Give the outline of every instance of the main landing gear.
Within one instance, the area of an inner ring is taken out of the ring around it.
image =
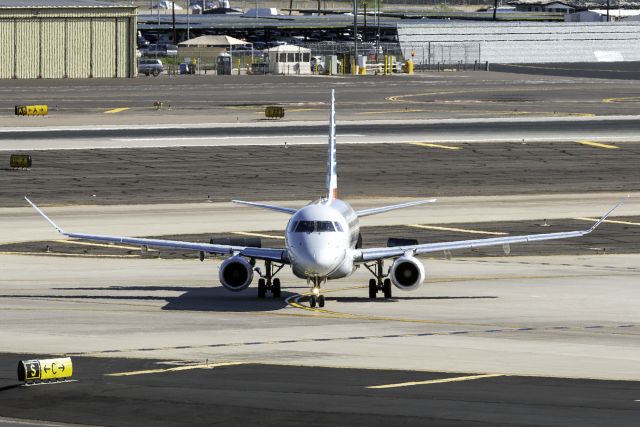
[[[259,268],[254,269],[260,275],[260,279],[258,281],[258,298],[265,298],[268,291],[271,291],[273,298],[281,298],[281,283],[279,278],[273,278],[284,266],[284,264],[275,264],[275,272],[272,261],[266,260],[265,263],[265,275],[262,274]]]
[[[375,299],[379,291],[383,292],[384,298],[388,299],[392,297],[392,285],[391,281],[388,277],[388,273],[384,273],[384,260],[377,260],[375,264],[364,264],[364,266],[376,277],[369,280],[369,299]]]
[[[312,284],[311,290],[311,294],[309,298],[311,308],[315,308],[317,304],[320,307],[324,307],[325,303],[325,299],[324,295],[320,294],[320,290],[322,282],[326,282],[326,278],[322,279],[322,278],[315,277],[313,278],[308,278],[307,280],[310,285]]]

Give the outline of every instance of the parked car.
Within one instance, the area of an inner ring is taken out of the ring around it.
[[[177,45],[169,44],[150,44],[145,48],[141,48],[143,56],[177,56],[178,52],[178,48]]]
[[[164,68],[161,60],[157,59],[141,59],[138,68],[138,72],[147,76],[152,75],[157,76],[164,71]]]

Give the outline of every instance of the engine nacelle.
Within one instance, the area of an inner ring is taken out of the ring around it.
[[[225,288],[231,291],[237,292],[246,289],[251,284],[253,277],[253,268],[251,264],[247,259],[240,256],[233,256],[226,259],[221,265],[219,271],[219,277],[220,281]]]
[[[425,279],[425,272],[424,265],[418,260],[412,256],[407,256],[405,255],[395,260],[390,271],[390,278],[393,284],[399,289],[405,291],[409,291],[414,290],[421,286]]]

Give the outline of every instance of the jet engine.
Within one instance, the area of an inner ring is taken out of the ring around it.
[[[421,286],[425,279],[425,270],[423,264],[418,260],[412,256],[406,255],[396,259],[391,267],[390,274],[390,278],[392,282],[398,289],[406,291],[414,290]]]
[[[246,289],[251,284],[253,277],[253,269],[251,264],[247,259],[240,256],[233,256],[226,259],[221,265],[219,271],[219,277],[220,281],[225,288],[231,291],[237,292]]]

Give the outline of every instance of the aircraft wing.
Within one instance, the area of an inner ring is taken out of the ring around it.
[[[537,234],[491,238],[467,240],[450,242],[430,243],[426,244],[379,248],[362,249],[356,252],[354,261],[359,262],[366,262],[376,260],[401,256],[408,252],[415,255],[439,251],[474,248],[491,246],[533,242],[548,240],[570,238],[583,236],[592,232],[617,208],[624,202],[620,201],[589,228],[581,230],[551,233]]]
[[[356,214],[358,217],[362,217],[386,212],[394,210],[406,208],[423,204],[436,202],[434,201],[438,200],[434,198],[433,199],[421,200],[409,202],[393,205],[389,205],[381,207],[371,208],[357,211]]]
[[[183,250],[203,251],[211,254],[228,255],[240,255],[252,258],[277,262],[284,263],[288,262],[285,249],[266,248],[260,248],[202,243],[168,240],[106,235],[98,235],[70,232],[66,231],[60,227],[29,199],[25,197],[26,201],[58,231],[62,235],[72,238],[87,240],[129,244],[152,247],[169,248]]]
[[[233,203],[261,208],[271,210],[278,212],[285,213],[293,215],[297,212],[297,209],[274,205],[239,200],[232,200]]]

